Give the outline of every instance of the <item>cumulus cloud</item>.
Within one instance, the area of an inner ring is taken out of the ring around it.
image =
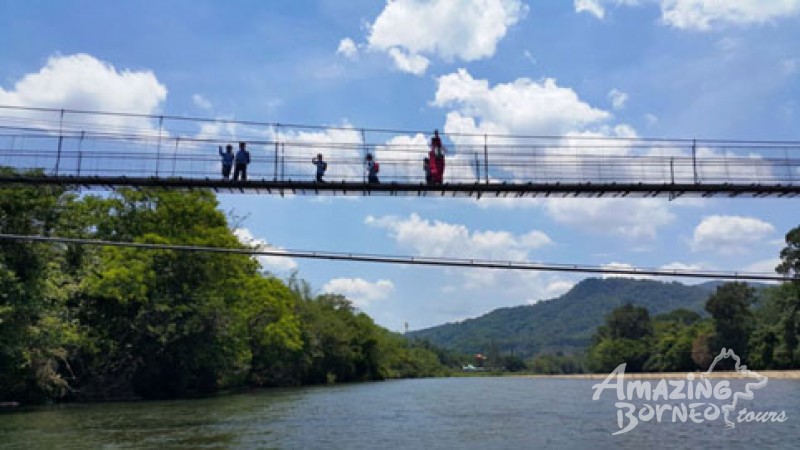
[[[200,94],[195,94],[192,96],[192,100],[195,106],[201,109],[209,110],[212,109],[212,105],[210,101]]]
[[[625,105],[628,99],[628,94],[617,89],[613,89],[609,92],[608,96],[611,101],[613,109],[618,110],[624,108]]]
[[[673,262],[662,266],[659,268],[663,270],[686,271],[711,270],[709,268],[704,266],[704,265],[693,263]]]
[[[800,11],[800,2],[793,0],[778,0],[774,1],[752,0],[729,0],[725,1],[713,0],[661,0],[662,20],[668,25],[681,29],[690,29],[704,31],[712,29],[717,24],[745,25],[754,24],[761,24],[782,18],[796,16]]]
[[[705,218],[698,224],[694,231],[691,246],[694,251],[708,251],[723,255],[744,254],[749,253],[754,247],[762,244],[765,239],[775,232],[774,225],[753,217],[713,215]]]
[[[342,295],[352,302],[355,307],[363,308],[376,301],[384,299],[391,295],[394,290],[394,285],[392,281],[383,279],[375,282],[370,282],[360,278],[335,278],[326,283],[322,289],[327,293],[333,293]]]
[[[238,228],[233,231],[234,234],[241,243],[257,250],[264,250],[282,252],[282,248],[273,246],[263,239],[256,238],[248,228]],[[280,271],[284,272],[296,269],[298,266],[295,260],[289,257],[275,256],[266,256],[262,255],[256,257],[263,268],[272,271]]]
[[[494,56],[498,42],[507,34],[509,28],[517,23],[526,15],[528,8],[518,0],[464,0],[456,2],[451,0],[389,0],[381,13],[369,27],[367,43],[370,49],[385,52],[393,59],[398,69],[420,75],[428,68],[430,57],[437,57],[449,62],[454,60],[473,61]]]
[[[150,70],[119,70],[112,65],[87,54],[62,55],[51,56],[44,67],[37,72],[25,75],[9,90],[0,87],[0,104],[8,105],[62,109],[71,109],[156,114],[167,96],[167,89]],[[69,117],[69,125],[82,129],[101,128],[106,131],[115,128],[154,130],[152,121],[148,119],[117,116],[74,115]],[[48,128],[48,119],[41,113],[20,113],[21,117],[34,121],[41,120],[41,128]]]
[[[429,59],[420,55],[404,51],[398,48],[392,48],[388,50],[388,54],[392,57],[396,67],[402,71],[411,73],[415,75],[421,75],[425,73],[430,63]]]
[[[573,162],[560,159],[564,152],[557,148],[562,142],[555,140],[534,142],[529,139],[499,136],[509,135],[559,136],[586,133],[593,130],[596,134],[615,133],[623,128],[607,127],[604,122],[611,118],[611,113],[593,107],[580,99],[572,89],[559,86],[555,80],[549,78],[537,81],[526,78],[521,78],[508,83],[501,83],[491,86],[487,80],[476,79],[465,68],[437,78],[438,87],[432,105],[451,110],[446,115],[444,130],[455,146],[457,162],[464,167],[470,167],[470,161],[483,154],[484,142],[483,135],[494,135],[489,140],[490,158],[494,147],[503,146],[504,155],[513,154],[515,162],[524,164],[492,165],[497,177],[512,175],[516,179],[528,180],[535,179],[540,181],[551,174],[546,173],[547,168],[559,165],[577,174],[582,173]],[[568,158],[581,157],[574,153],[569,153]],[[571,175],[565,173],[559,181],[563,181]],[[530,149],[532,142],[537,144],[536,149]],[[542,147],[543,143],[552,147]]]
[[[432,257],[453,257],[483,259],[524,261],[529,259],[530,252],[552,243],[551,238],[539,230],[533,230],[525,234],[517,235],[504,231],[489,230],[485,231],[471,230],[464,225],[424,219],[415,213],[406,218],[391,216],[378,217],[368,216],[364,221],[368,225],[386,230],[399,246],[412,250],[416,255]]]
[[[601,268],[607,270],[617,270],[631,273],[604,273],[601,277],[605,279],[612,278],[646,279],[654,279],[655,277],[651,275],[641,275],[635,273],[635,266],[627,263],[615,262],[605,264],[601,265]]]
[[[526,78],[520,78],[510,83],[502,83],[491,87],[487,80],[476,79],[465,69],[460,69],[456,72],[442,76],[437,79],[438,86],[433,105],[444,108],[448,107],[455,109],[447,115],[446,130],[450,132],[468,131],[480,133],[489,132],[524,132],[532,134],[562,135],[572,131],[585,129],[589,125],[611,118],[608,112],[597,109],[582,101],[572,89],[558,86],[555,79],[549,78],[537,81]]]
[[[358,54],[358,49],[356,43],[350,38],[345,38],[341,40],[337,49],[337,54],[340,54],[347,58],[352,60],[357,58]]]
[[[576,198],[574,199],[550,199],[544,204],[545,212],[557,222],[591,232],[615,235],[632,239],[655,239],[658,229],[673,222],[676,216],[669,209],[667,203],[659,199],[631,199],[597,198],[590,199]]]
[[[742,269],[742,271],[747,272],[761,273],[774,274],[776,273],[776,268],[782,261],[781,259],[776,257],[777,258],[773,258],[757,261],[749,264]]]
[[[603,19],[605,15],[605,9],[602,4],[600,0],[575,0],[574,2],[575,12],[586,12],[594,16],[599,19]]]
[[[706,31],[725,25],[743,26],[767,23],[780,19],[797,16],[800,12],[800,2],[793,0],[778,0],[772,1],[754,0],[603,0],[574,0],[575,12],[588,12],[599,19],[603,19],[608,5],[618,6],[620,5],[633,6],[641,4],[659,4],[661,11],[661,21],[668,26],[680,29],[702,31]]]
[[[605,17],[606,7],[607,4],[620,5],[626,5],[631,6],[640,4],[640,0],[574,0],[575,11],[579,13],[584,12],[588,13],[599,19],[603,19]]]

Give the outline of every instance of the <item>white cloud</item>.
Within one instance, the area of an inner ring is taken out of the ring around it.
[[[118,70],[110,64],[87,54],[64,55],[50,56],[45,66],[37,72],[24,75],[10,90],[0,89],[0,104],[7,105],[61,109],[89,110],[151,114],[157,113],[166,98],[167,89],[151,71]],[[71,127],[82,130],[101,128],[104,132],[113,129],[132,129],[150,131],[154,130],[153,120],[118,116],[71,115],[65,120]],[[27,124],[46,128],[57,127],[58,117],[51,114],[27,112],[19,113],[19,117],[28,120]],[[14,113],[9,110],[6,115]]]
[[[275,251],[280,252],[283,248],[272,246],[265,240],[255,237],[249,229],[243,228],[238,228],[233,231],[234,234],[241,243],[257,250]],[[290,271],[296,269],[298,266],[295,260],[289,257],[273,256],[262,256],[255,257],[264,269],[275,271]]]
[[[601,268],[605,270],[617,270],[624,271],[632,273],[604,273],[601,278],[619,278],[642,279],[653,279],[654,277],[650,275],[640,275],[633,273],[635,268],[633,265],[626,263],[614,262],[609,263],[601,265]]]
[[[333,293],[342,295],[349,299],[356,307],[363,308],[373,302],[387,298],[394,290],[394,285],[392,281],[382,279],[373,283],[360,278],[336,278],[331,280],[323,286],[323,290],[327,293]]]
[[[418,54],[408,53],[396,47],[389,49],[388,53],[394,61],[397,68],[405,72],[411,73],[415,75],[421,75],[425,73],[430,63],[429,59]]]
[[[547,245],[552,244],[552,240],[543,232],[536,230],[520,235],[516,235],[509,232],[489,230],[485,231],[470,230],[464,225],[423,219],[417,214],[411,214],[407,219],[394,216],[374,217],[369,215],[364,222],[368,225],[385,229],[399,246],[412,250],[416,255],[432,257],[454,257],[479,259],[524,261],[529,259],[530,252]]]
[[[608,94],[609,99],[611,100],[613,109],[618,110],[624,108],[626,103],[628,99],[628,94],[617,89],[612,89]]]
[[[776,268],[782,261],[779,257],[772,258],[758,261],[753,263],[749,264],[741,270],[745,272],[764,273],[771,274],[776,274]]]
[[[388,0],[384,9],[369,28],[368,45],[370,49],[389,53],[398,69],[417,74],[425,73],[430,57],[435,56],[449,62],[453,60],[472,61],[494,56],[498,42],[507,34],[509,28],[524,18],[528,8],[518,0],[432,0],[428,1],[414,0]]]
[[[192,98],[194,105],[201,109],[209,110],[212,109],[212,105],[210,101],[200,94],[193,94]]]
[[[587,12],[599,19],[603,19],[605,14],[605,10],[602,5],[600,0],[575,0],[574,2],[575,12]]]
[[[621,5],[632,6],[657,3],[661,10],[661,21],[665,24],[675,28],[688,30],[707,31],[719,26],[730,25],[743,26],[767,23],[783,18],[793,17],[800,13],[800,2],[794,0],[616,0],[574,0],[575,12],[587,12],[600,19],[604,18],[606,5]]]
[[[594,16],[598,19],[604,19],[605,15],[605,5],[608,4],[633,6],[639,4],[640,0],[574,0],[574,5],[576,13],[586,12]]]
[[[357,46],[354,41],[350,38],[345,38],[341,40],[337,49],[337,53],[342,55],[348,59],[353,60],[357,58],[358,54],[358,50]]]
[[[662,18],[663,22],[676,28],[705,31],[711,29],[717,24],[745,25],[766,23],[782,18],[796,16],[800,11],[800,2],[793,0],[724,0],[661,0]]]
[[[755,246],[761,245],[763,241],[776,231],[774,226],[757,218],[738,216],[727,216],[715,215],[704,218],[697,226],[694,231],[691,246],[694,251],[711,251],[722,255],[743,254],[748,253]]]
[[[578,130],[583,130],[588,126],[611,118],[609,113],[592,107],[579,99],[576,93],[570,88],[559,87],[555,79],[547,78],[539,82],[526,78],[520,78],[510,83],[489,86],[488,80],[474,79],[466,69],[460,69],[456,72],[442,76],[437,79],[438,86],[433,103],[435,106],[455,108],[453,112],[448,113],[445,131],[450,132],[497,133],[507,132],[549,135],[561,135]]]
[[[709,267],[705,267],[701,264],[697,264],[677,262],[673,262],[661,266],[660,269],[665,270],[684,271],[688,271],[709,270]]]
[[[554,298],[562,295],[574,287],[576,283],[572,281],[562,280],[557,279],[548,283],[544,290],[544,298]]]
[[[573,199],[549,199],[545,204],[545,211],[552,218],[558,222],[591,232],[615,235],[632,239],[655,239],[658,229],[673,222],[676,216],[669,210],[669,205],[661,199],[629,199],[595,198],[589,199],[575,198]]]

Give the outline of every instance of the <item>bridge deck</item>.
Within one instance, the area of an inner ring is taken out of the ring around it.
[[[233,182],[221,179],[166,177],[84,176],[12,175],[1,175],[0,185],[58,185],[81,189],[109,189],[119,187],[131,187],[135,188],[152,187],[180,189],[210,189],[220,193],[239,193],[285,195],[367,196],[374,195],[405,196],[440,196],[486,198],[559,197],[663,197],[676,198],[685,196],[696,197],[746,197],[755,198],[768,197],[793,198],[800,195],[800,184],[783,184],[681,183],[594,183],[590,182],[568,183],[508,183],[448,183],[437,185],[392,182],[376,184],[369,184],[354,182],[334,182],[318,183],[311,181],[271,180],[263,179]]]

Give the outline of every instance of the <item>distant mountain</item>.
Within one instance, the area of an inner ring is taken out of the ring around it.
[[[493,343],[502,352],[527,357],[543,352],[550,353],[560,352],[571,353],[585,349],[589,344],[592,335],[597,327],[604,323],[605,316],[616,307],[629,303],[647,308],[652,316],[684,308],[706,315],[704,308],[705,302],[717,286],[711,283],[689,286],[676,282],[667,283],[658,281],[617,278],[601,279],[593,278],[581,281],[561,297],[529,305],[497,309],[477,318],[442,325],[408,333],[411,337],[426,339],[439,346],[468,353],[486,352]]]

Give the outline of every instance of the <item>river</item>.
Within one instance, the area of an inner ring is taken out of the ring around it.
[[[750,400],[739,404],[754,411],[785,411],[785,422],[741,422],[733,429],[725,429],[722,419],[700,423],[643,422],[627,433],[618,435],[616,395],[606,390],[596,402],[592,400],[594,380],[511,377],[407,380],[285,389],[267,389],[193,400],[56,405],[0,413],[0,448],[21,449],[73,448],[78,449],[154,448],[314,448],[369,449],[392,448],[422,449],[589,448],[797,448],[800,431],[800,381],[772,380]]]

